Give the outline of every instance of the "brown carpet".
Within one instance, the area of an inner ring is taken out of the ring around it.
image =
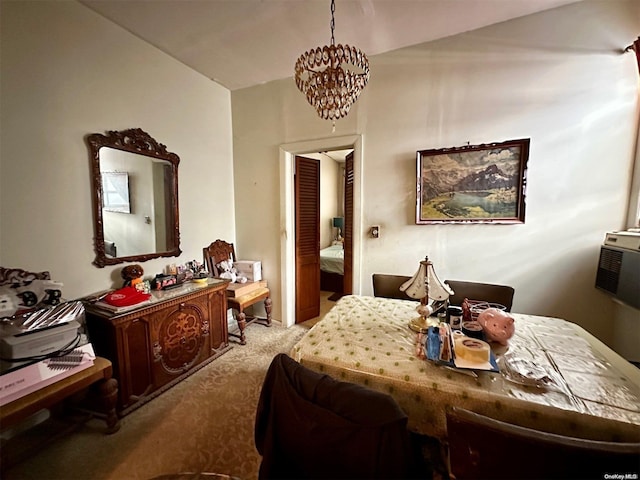
[[[260,460],[253,441],[255,410],[266,371],[273,357],[280,352],[288,352],[309,328],[303,324],[286,329],[276,324],[269,328],[260,324],[250,324],[246,330],[247,346],[235,345],[233,349],[172,388],[122,419],[120,431],[112,435],[104,435],[104,421],[92,419],[20,463],[3,472],[3,480],[136,479],[150,479],[160,475],[187,472],[211,472],[227,474],[246,480],[256,479]],[[28,440],[36,441],[44,424],[21,434]]]

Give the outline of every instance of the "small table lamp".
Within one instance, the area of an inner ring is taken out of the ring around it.
[[[344,218],[342,217],[333,217],[332,222],[333,227],[338,229],[338,234],[336,238],[336,240],[340,240],[342,239],[341,235],[341,231],[344,227]]]
[[[409,326],[414,331],[425,333],[428,329],[429,325],[426,318],[446,304],[446,300],[454,293],[447,283],[441,281],[436,274],[432,263],[426,256],[416,273],[412,278],[400,286],[400,290],[405,292],[409,297],[421,300],[421,305],[416,309],[421,316],[410,321]],[[429,305],[429,299],[433,300],[432,305]],[[440,302],[440,306],[435,306],[436,302]]]

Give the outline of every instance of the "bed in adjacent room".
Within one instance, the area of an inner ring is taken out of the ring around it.
[[[321,290],[339,293],[343,292],[344,258],[344,253],[343,244],[339,243],[320,250],[321,289]]]

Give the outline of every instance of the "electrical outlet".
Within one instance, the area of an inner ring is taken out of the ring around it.
[[[372,226],[370,229],[370,234],[372,238],[379,238],[380,234],[380,227],[378,226]]]

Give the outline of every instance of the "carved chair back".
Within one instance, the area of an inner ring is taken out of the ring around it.
[[[10,268],[0,267],[0,285],[13,284],[22,284],[30,282],[34,280],[49,280],[51,279],[49,271],[37,272],[32,272],[17,268]]]
[[[217,265],[224,260],[230,260],[235,263],[236,257],[234,245],[223,240],[218,239],[206,247],[203,248],[203,256],[205,265],[212,276],[217,277],[220,275]]]

